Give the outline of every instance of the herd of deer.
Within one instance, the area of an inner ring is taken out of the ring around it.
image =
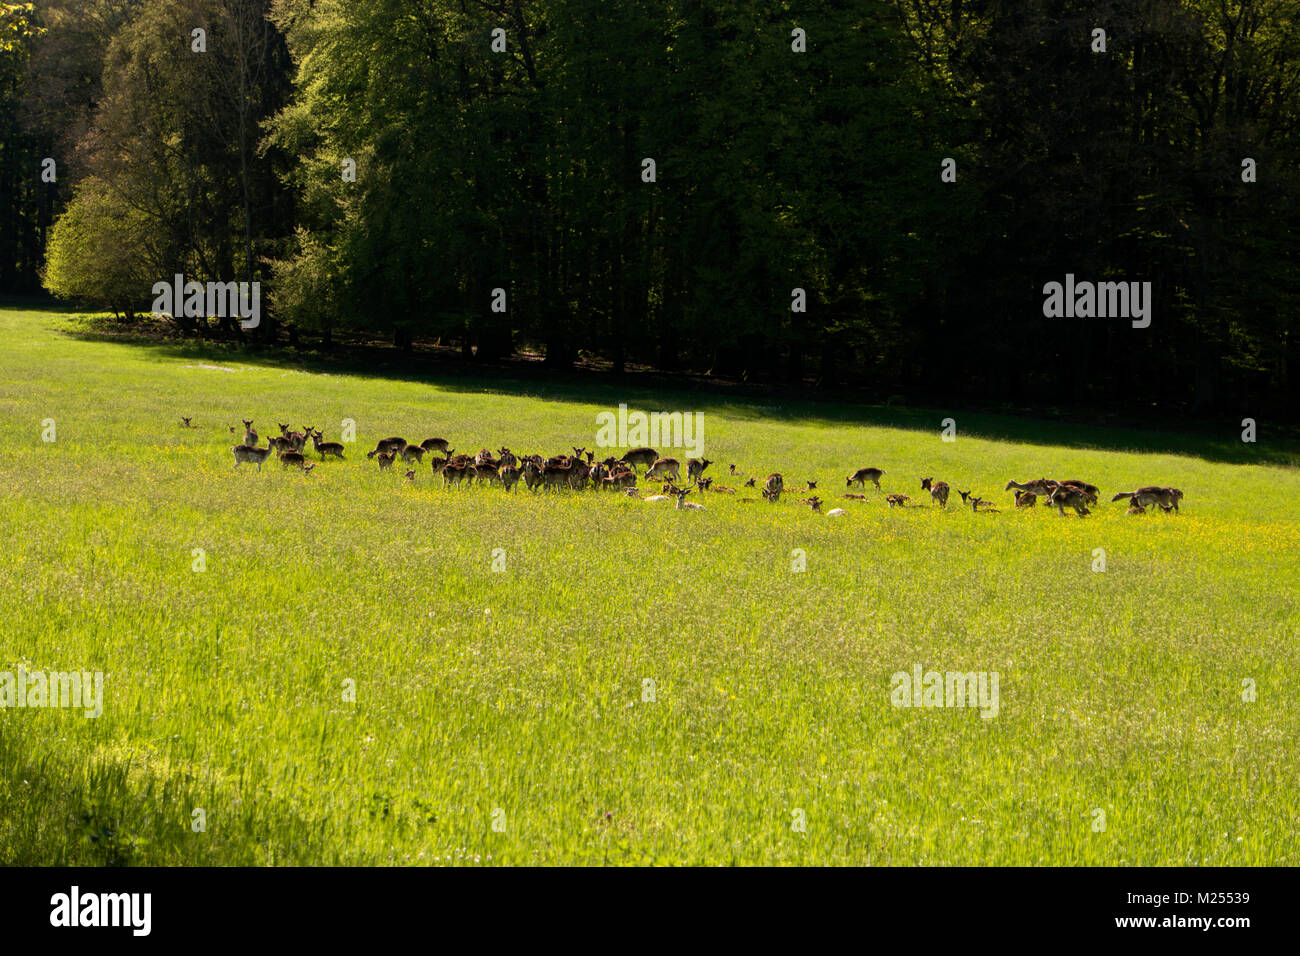
[[[366,458],[377,460],[379,471],[390,470],[398,460],[405,466],[422,466],[425,455],[430,455],[433,476],[441,476],[444,487],[488,483],[511,490],[522,480],[528,491],[595,488],[616,491],[649,503],[676,499],[677,509],[702,511],[705,506],[684,500],[693,490],[734,495],[738,489],[715,484],[703,473],[713,462],[705,457],[686,460],[687,488],[680,487],[682,463],[674,457],[661,457],[653,447],[634,448],[618,458],[608,457],[598,463],[593,452],[574,446],[573,455],[563,454],[547,458],[540,455],[517,456],[504,446],[495,455],[486,447],[473,456],[456,453],[445,438],[429,438],[416,445],[396,436],[380,440]],[[308,439],[323,462],[328,455],[344,460],[342,443],[324,441],[322,432],[310,425],[293,432],[288,424],[279,424],[281,436],[270,436],[262,447],[251,420],[244,420],[244,441],[232,447],[236,467],[245,462],[260,466],[274,453],[285,467],[297,467],[309,472],[316,465],[304,456]],[[1009,481],[1004,490],[1014,490],[1016,508],[1035,507],[1040,499],[1063,516],[1067,507],[1083,518],[1098,500],[1099,488],[1084,481],[1041,478],[1024,483]],[[1178,511],[1183,492],[1173,487],[1147,486],[1114,495],[1112,501],[1129,500],[1128,514],[1142,514],[1156,504],[1166,513]],[[865,466],[847,477],[846,488],[864,488],[869,481],[879,491],[883,469]],[[947,482],[921,478],[921,491],[927,491],[934,503],[946,509],[951,488]],[[775,472],[766,478],[761,489],[762,499],[776,503],[786,490],[783,475]],[[994,503],[964,490],[957,493],[977,513],[997,513]],[[639,467],[645,467],[644,481],[662,482],[664,493],[642,497],[636,487]],[[843,507],[821,512],[822,499],[814,495],[798,501],[829,517],[845,516]],[[909,507],[910,495],[895,493],[884,496],[890,507]],[[845,492],[843,498],[866,501],[865,494]],[[415,467],[403,470],[408,482],[416,479]],[[757,488],[757,478],[751,477],[742,486]],[[807,491],[816,490],[817,481],[808,480]],[[758,500],[740,497],[742,504]],[[738,475],[734,463],[729,474]]]

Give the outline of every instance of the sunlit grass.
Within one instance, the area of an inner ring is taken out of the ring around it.
[[[613,495],[441,490],[424,467],[411,485],[363,458],[378,436],[449,437],[460,452],[500,446],[549,453],[594,442],[599,404],[497,393],[488,381],[444,386],[218,361],[67,337],[55,313],[0,311],[0,511],[5,517],[0,566],[0,670],[103,670],[109,674],[102,718],[61,710],[0,710],[0,863],[448,863],[1295,864],[1297,700],[1297,478],[1291,469],[1076,448],[1053,445],[980,440],[962,429],[951,444],[932,431],[848,424],[809,405],[770,419],[739,402],[706,410],[706,447],[719,483],[740,486],[725,470],[819,480],[819,495],[851,513],[830,521],[787,499],[776,506],[698,494],[706,512],[686,513]],[[358,443],[310,474],[233,466],[227,426],[252,416],[263,435],[278,421],[317,425],[336,441],[344,418],[356,420]],[[889,675],[924,668],[1000,673],[1000,711],[893,708]],[[886,468],[885,488],[922,499],[918,479],[929,474],[1008,504],[1001,514],[975,515],[959,506],[889,510],[873,489],[866,503],[837,500],[847,473],[867,463]],[[1106,501],[1086,520],[1010,509],[1004,482],[1043,474],[1092,480]],[[1129,517],[1109,494],[1145,483],[1175,484],[1187,493],[1182,515]],[[648,408],[695,409],[693,395],[661,393]],[[41,442],[42,420],[55,419],[57,442]],[[191,831],[193,809],[205,810],[207,831]],[[805,552],[807,571],[791,572],[793,549]],[[794,809],[806,812],[806,833],[791,829]],[[506,571],[491,570],[496,548],[505,549]],[[206,571],[192,571],[194,549],[204,549]],[[1092,571],[1096,549],[1105,549],[1106,572]]]

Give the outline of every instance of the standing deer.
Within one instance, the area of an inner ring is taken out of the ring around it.
[[[860,487],[865,487],[866,481],[871,481],[875,486],[877,490],[881,490],[879,480],[885,473],[883,470],[872,467],[865,467],[858,470],[853,474],[847,478],[846,487],[852,487],[855,483]]]
[[[236,469],[242,463],[247,462],[256,464],[260,473],[261,466],[273,452],[273,448],[269,440],[267,446],[263,448],[247,444],[234,445],[231,450],[234,455]]]
[[[315,450],[321,455],[322,463],[327,455],[333,455],[341,460],[345,460],[343,453],[344,447],[341,443],[335,442],[322,442],[323,434],[318,430],[312,430],[312,437]]]
[[[949,486],[946,482],[940,481],[935,483],[932,478],[924,478],[921,482],[921,488],[930,492],[932,500],[945,508],[949,495]]]

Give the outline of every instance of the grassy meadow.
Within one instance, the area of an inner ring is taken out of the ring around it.
[[[0,709],[0,864],[1218,864],[1297,864],[1300,629],[1299,450],[1271,439],[1193,438],[929,410],[729,400],[719,392],[589,388],[470,378],[439,382],[323,371],[214,345],[128,344],[76,333],[82,320],[48,310],[0,309],[0,669],[105,671],[103,716],[62,709]],[[615,495],[440,488],[424,465],[412,483],[364,458],[377,438],[447,436],[459,452],[501,447],[547,454],[595,443],[596,416],[622,401],[634,409],[702,411],[711,472],[810,479],[843,520],[814,515],[790,493],[777,505],[697,493],[707,510],[693,513]],[[251,416],[263,438],[277,421],[316,425],[336,441],[344,418],[356,420],[357,443],[308,474],[233,464],[228,426]],[[999,673],[1000,711],[892,706],[891,674],[923,669]],[[1083,477],[1103,490],[1089,518],[1010,509],[1007,479]],[[884,488],[922,498],[918,479],[931,474],[953,485],[951,506],[890,509],[870,486],[866,502],[840,500],[845,475],[864,464],[885,468]],[[1186,493],[1181,514],[1129,516],[1109,496],[1144,484],[1175,485]],[[973,514],[955,494],[966,487],[1006,504],[1000,514]],[[939,420],[955,417],[958,440],[940,441]]]

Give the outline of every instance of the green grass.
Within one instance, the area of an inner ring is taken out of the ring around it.
[[[1294,448],[1261,436],[1256,466],[1232,435],[1185,438],[983,416],[778,401],[767,409],[708,392],[629,391],[466,379],[435,383],[310,370],[208,346],[139,346],[70,335],[77,321],[49,311],[0,311],[0,621],[0,669],[107,671],[103,717],[56,709],[0,709],[0,863],[94,864],[773,863],[812,864],[1297,864],[1297,558],[1300,542]],[[829,507],[854,467],[884,466],[886,488],[920,496],[917,479],[930,474],[1003,501],[1008,477],[1085,477],[1105,493],[1146,483],[1173,484],[1187,492],[1182,514],[1131,517],[1107,502],[1084,520],[1043,511],[976,515],[960,507],[889,510],[873,490],[841,520],[823,519],[788,498],[775,506],[710,495],[696,514],[607,495],[441,490],[423,468],[412,485],[364,460],[376,437],[446,435],[460,451],[499,446],[548,453],[595,443],[595,415],[622,400],[644,409],[702,410],[719,483],[733,460],[745,473],[819,479]],[[335,440],[345,417],[358,423],[348,462],[325,461],[311,475],[233,466],[227,425],[252,416],[263,435],[276,420],[320,425]],[[891,706],[891,674],[925,669],[999,672],[1000,713]],[[956,417],[959,440],[940,442],[938,419]],[[1198,455],[1140,454],[1140,446],[1198,451]],[[791,572],[792,549],[806,551],[807,571]],[[41,442],[42,420],[55,419],[57,441]],[[192,809],[206,811],[206,831],[191,831]],[[206,551],[206,572],[192,571],[194,548]],[[1092,571],[1095,548],[1106,550],[1106,572]],[[495,548],[505,549],[506,571],[491,570]],[[806,812],[806,833],[791,828],[795,808]]]

